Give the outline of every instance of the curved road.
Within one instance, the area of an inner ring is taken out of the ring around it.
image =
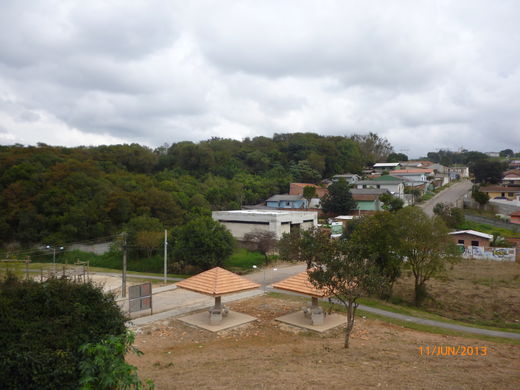
[[[473,184],[468,180],[464,180],[453,185],[444,190],[437,194],[432,198],[424,203],[419,205],[427,215],[432,216],[434,215],[433,210],[434,206],[438,203],[456,204],[462,197],[471,190]]]

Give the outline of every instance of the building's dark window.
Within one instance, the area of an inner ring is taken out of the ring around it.
[[[458,240],[458,244],[460,244],[464,245],[464,240]]]
[[[471,241],[471,245],[474,246],[479,246],[479,241]]]

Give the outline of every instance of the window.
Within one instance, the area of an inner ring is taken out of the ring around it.
[[[459,241],[458,239],[458,244],[460,244],[464,245],[464,240],[460,239]]]
[[[479,246],[479,241],[471,241],[471,245],[474,246]]]

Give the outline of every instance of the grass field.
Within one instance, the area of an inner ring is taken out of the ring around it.
[[[264,255],[258,252],[252,252],[245,249],[236,249],[235,251],[229,259],[225,261],[224,266],[225,268],[238,273],[246,273],[253,270],[253,265],[260,267],[265,263]]]
[[[498,233],[501,237],[520,237],[520,233],[507,229],[493,226],[493,225],[466,220],[461,224],[457,228],[461,230],[475,230],[483,233],[490,234],[494,234]]]
[[[452,267],[442,278],[433,279],[428,282],[428,290],[431,296],[425,303],[423,310],[451,319],[486,326],[494,326],[505,328],[520,329],[520,264],[516,263],[467,259]],[[390,301],[404,307],[413,305],[413,278],[405,272],[402,278],[398,280],[394,288],[394,297]]]

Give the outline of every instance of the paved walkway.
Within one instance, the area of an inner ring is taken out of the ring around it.
[[[163,320],[183,314],[203,309],[209,308],[214,305],[214,298],[206,295],[200,294],[179,288],[178,290],[160,294],[153,296],[153,301],[154,311],[162,311],[155,314],[137,318],[130,321],[130,326],[139,326],[154,322],[159,320]],[[232,294],[222,297],[222,302],[225,303],[257,296],[265,294],[262,290],[258,289],[240,293]]]
[[[435,195],[434,197],[424,203],[419,205],[427,215],[434,216],[433,210],[434,206],[438,203],[456,204],[464,195],[470,191],[472,187],[472,183],[468,180],[464,180],[453,185]]]

